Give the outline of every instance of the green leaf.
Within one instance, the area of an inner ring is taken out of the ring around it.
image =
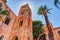
[[[8,11],[9,10],[5,10],[4,9],[3,14],[10,15]]]

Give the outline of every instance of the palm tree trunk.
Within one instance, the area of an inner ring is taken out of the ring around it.
[[[46,25],[50,34],[52,38],[52,40],[54,40],[53,34],[53,30],[51,25],[50,24],[49,19],[48,21],[48,17],[46,13],[47,12],[44,12],[45,22],[46,20]]]

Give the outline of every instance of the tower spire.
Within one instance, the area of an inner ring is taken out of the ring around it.
[[[20,11],[19,9],[19,14],[18,15],[24,14],[25,12],[24,11],[32,12],[31,11],[31,10],[29,6],[29,4],[24,4],[26,5],[22,5]],[[24,13],[23,14],[23,12],[24,12]]]

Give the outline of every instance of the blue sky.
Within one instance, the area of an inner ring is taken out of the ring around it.
[[[21,6],[27,3],[28,3],[31,9],[32,13],[32,19],[35,20],[41,20],[43,23],[44,25],[45,23],[44,17],[37,15],[37,11],[39,10],[37,10],[39,6],[43,5],[47,5],[49,7],[47,8],[52,8],[52,10],[50,10],[50,13],[52,14],[48,14],[49,19],[50,22],[50,24],[51,22],[54,27],[55,28],[60,26],[60,18],[59,20],[60,16],[60,9],[56,8],[53,3],[54,0],[7,0],[7,3],[8,5],[17,16],[19,11],[19,10]]]

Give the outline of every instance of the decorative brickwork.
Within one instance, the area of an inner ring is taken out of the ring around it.
[[[19,11],[19,15],[17,17],[12,10],[8,7],[5,1],[6,0],[1,0],[3,1],[0,0],[0,4],[1,2],[3,5],[3,9],[9,10],[8,11],[10,14],[11,20],[10,18],[9,22],[7,26],[6,24],[2,22],[2,24],[0,28],[0,36],[4,35],[2,36],[4,36],[3,39],[4,40],[33,40],[32,29],[32,18],[31,13],[32,15],[31,10],[28,4],[21,6],[20,10]],[[0,39],[1,40],[1,37]]]

